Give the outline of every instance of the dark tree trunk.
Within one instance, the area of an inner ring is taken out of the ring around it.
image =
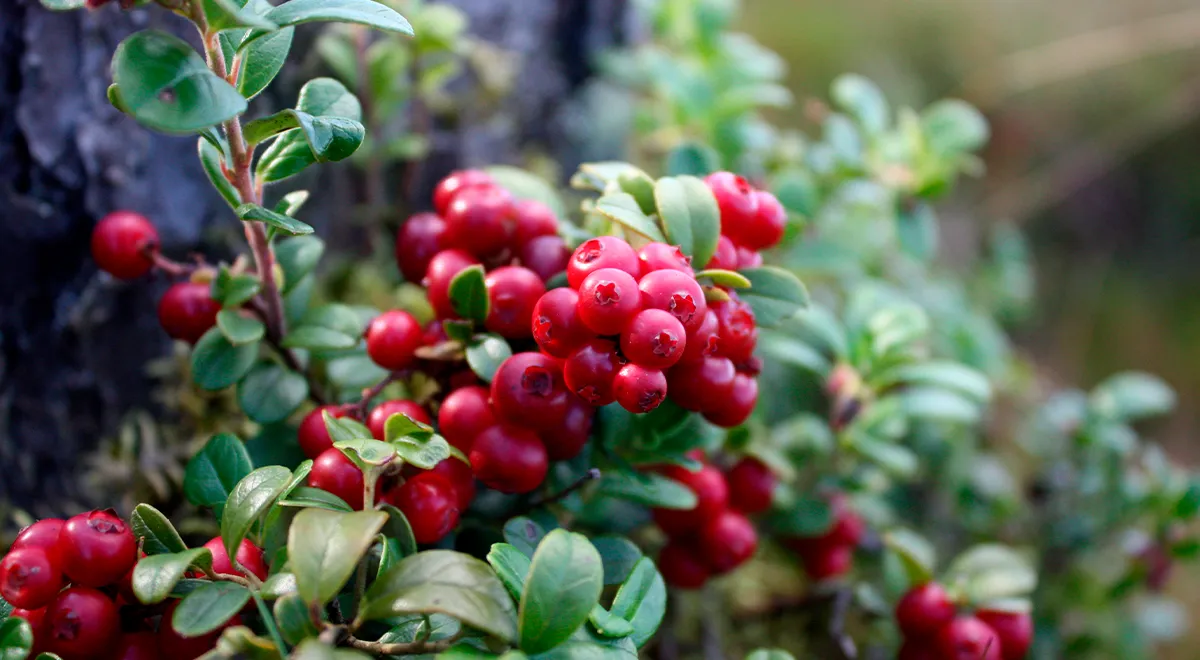
[[[0,467],[0,518],[7,503],[37,513],[53,512],[70,499],[101,505],[105,494],[88,493],[79,479],[85,457],[131,408],[152,406],[152,385],[144,363],[171,350],[155,318],[155,304],[167,282],[157,278],[124,285],[97,273],[89,255],[89,233],[96,220],[113,209],[128,208],[147,214],[159,228],[166,252],[179,257],[204,246],[202,238],[214,228],[236,231],[235,220],[211,190],[195,158],[195,139],[153,135],[110,107],[105,98],[110,57],[116,44],[133,30],[153,26],[191,37],[177,19],[160,10],[121,13],[113,5],[94,12],[51,13],[32,0],[0,0]],[[427,190],[434,179],[462,163],[515,162],[531,146],[559,158],[568,172],[581,155],[573,128],[579,105],[576,94],[590,74],[591,57],[623,35],[627,0],[454,0],[469,14],[475,35],[512,55],[518,75],[513,91],[480,123],[467,111],[454,127],[438,127],[433,136],[434,154],[418,169],[417,190]],[[299,77],[285,72],[280,85],[293,85]],[[294,98],[294,90],[279,94],[279,98]]]

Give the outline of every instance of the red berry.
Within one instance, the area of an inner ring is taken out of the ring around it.
[[[593,332],[600,335],[616,335],[622,332],[642,306],[637,283],[633,276],[622,270],[606,268],[593,271],[583,280],[579,288],[578,314],[586,327]]]
[[[161,657],[171,660],[194,660],[214,648],[225,628],[242,625],[241,615],[235,615],[216,630],[197,637],[184,637],[175,630],[172,620],[175,611],[181,601],[175,600],[169,604],[161,619],[156,636]]]
[[[102,218],[96,225],[91,236],[91,249],[93,257],[100,269],[119,279],[131,280],[143,276],[153,268],[153,260],[149,253],[158,249],[159,237],[155,228],[144,216],[130,211],[115,211]]]
[[[643,367],[636,364],[626,364],[618,371],[613,380],[613,392],[617,402],[628,411],[635,413],[647,413],[658,407],[667,396],[667,379],[662,371]]]
[[[703,414],[708,421],[718,426],[729,428],[735,427],[745,422],[749,417],[756,406],[758,394],[758,386],[756,378],[738,372],[734,378],[733,384],[728,397],[717,404],[704,410]]]
[[[305,455],[311,459],[315,459],[328,449],[332,448],[333,443],[324,420],[323,412],[327,412],[336,419],[345,416],[346,412],[343,407],[335,405],[323,405],[312,410],[303,418],[298,428],[298,442]]]
[[[1034,631],[1032,619],[1029,613],[1023,612],[1010,612],[991,610],[980,610],[976,612],[976,617],[995,631],[1000,641],[1003,660],[1021,660],[1025,657],[1032,642]]]
[[[697,556],[693,547],[689,544],[679,541],[672,540],[661,550],[658,561],[658,567],[666,583],[674,587],[684,589],[696,589],[702,587],[707,581],[710,576],[709,568],[701,558]]]
[[[367,425],[373,436],[379,440],[385,440],[385,427],[387,419],[396,414],[403,414],[415,421],[430,425],[432,425],[432,419],[426,410],[418,403],[408,400],[399,399],[386,401],[375,407],[368,416]]]
[[[686,348],[686,335],[682,324],[671,314],[659,309],[646,309],[637,313],[621,335],[621,347],[624,354],[633,363],[646,367],[658,369],[666,369],[680,360]]]
[[[456,194],[443,215],[446,223],[444,239],[448,244],[462,249],[481,258],[499,253],[507,247],[513,232],[513,199],[507,191],[498,187],[470,187]]]
[[[579,297],[576,291],[564,287],[548,291],[540,298],[534,308],[532,316],[532,334],[542,351],[555,357],[566,358],[594,335],[583,323],[577,311]]]
[[[595,411],[593,407],[577,397],[571,397],[567,413],[562,428],[539,434],[546,448],[549,459],[553,461],[568,460],[575,457],[581,453],[590,435]]]
[[[503,424],[499,424],[486,430],[477,437],[469,458],[477,478],[489,487],[504,493],[525,493],[534,490],[544,481],[548,468],[547,452],[537,435],[528,429]]]
[[[724,476],[715,466],[705,465],[694,473],[680,466],[666,466],[659,471],[665,476],[682,483],[696,494],[697,502],[695,507],[688,510],[656,508],[652,511],[655,522],[669,536],[676,537],[689,534],[714,517],[726,508],[729,496],[727,484]]]
[[[745,237],[745,247],[755,250],[760,250],[772,247],[782,240],[787,222],[787,213],[776,197],[769,192],[760,190],[754,193],[758,208],[752,224],[746,228]]]
[[[264,558],[263,551],[248,540],[243,539],[239,546],[235,556],[240,565],[261,580],[266,580],[268,576],[268,568]],[[237,570],[229,558],[221,538],[217,537],[212,539],[203,546],[212,552],[213,561],[212,568],[215,573],[221,575],[246,576],[243,572]]]
[[[23,619],[29,624],[35,635],[35,643],[45,615],[45,607],[31,610],[17,607],[14,607],[9,616],[12,618],[19,618]]]
[[[413,215],[402,225],[397,235],[395,247],[395,254],[399,268],[405,279],[411,282],[418,282],[422,279],[433,256],[446,247],[443,237],[446,227],[445,221],[437,214],[425,212]]]
[[[698,282],[690,275],[672,270],[659,270],[646,274],[638,284],[641,294],[643,307],[664,310],[676,317],[688,332],[697,331],[703,322],[708,308],[703,291]]]
[[[117,644],[115,654],[111,656],[112,660],[158,660],[160,656],[156,634],[149,632],[122,633]]]
[[[438,542],[453,530],[458,524],[460,513],[456,490],[452,483],[440,475],[430,472],[424,472],[409,479],[389,494],[388,499],[404,514],[412,529],[415,538],[418,543],[429,544]]]
[[[83,586],[75,586],[60,593],[46,608],[41,630],[46,650],[66,658],[91,658],[104,657],[110,650],[120,632],[119,610],[110,598],[96,589]]]
[[[730,496],[730,503],[733,508],[747,514],[760,513],[770,508],[777,480],[774,474],[766,464],[753,457],[744,457],[726,475]]]
[[[479,263],[470,253],[457,249],[447,249],[436,254],[431,260],[422,283],[427,289],[427,296],[438,319],[447,319],[458,318],[449,296],[449,287],[453,278],[464,269]]]
[[[489,301],[489,311],[484,324],[487,329],[504,337],[514,339],[531,337],[533,319],[535,306],[546,291],[544,283],[538,275],[529,269],[517,266],[498,268],[488,273],[485,279],[486,288]]]
[[[457,193],[468,188],[487,187],[492,187],[496,186],[494,179],[484,171],[469,169],[452,172],[440,181],[435,188],[433,195],[434,208],[437,212],[444,215]]]
[[[928,645],[926,641],[910,640],[906,640],[901,647],[897,656],[897,660],[941,660],[935,649]]]
[[[923,639],[930,638],[953,619],[956,613],[955,607],[945,590],[935,581],[913,587],[897,603],[895,614],[897,623],[903,635],[909,639]]]
[[[10,551],[0,562],[0,596],[16,607],[33,610],[44,606],[52,600],[64,586],[63,576],[58,566],[53,563],[44,548],[28,547]]]
[[[658,270],[676,270],[692,276],[691,258],[683,253],[680,247],[658,242],[651,242],[642,247],[638,252],[642,276],[650,272]]]
[[[418,321],[408,312],[401,310],[390,310],[376,317],[368,326],[365,334],[367,351],[372,360],[381,367],[393,371],[403,369],[411,365],[416,360],[415,351],[423,345],[423,331]]]
[[[482,386],[472,385],[454,390],[446,397],[438,411],[438,425],[441,433],[449,443],[464,452],[470,452],[477,435],[496,423],[489,401],[489,391]]]
[[[764,262],[762,255],[757,251],[743,247],[736,248],[737,260],[737,269],[757,268],[762,266]]]
[[[844,494],[838,493],[830,497],[830,503],[835,519],[834,526],[824,535],[832,543],[849,546],[857,546],[861,540],[865,530],[865,523],[853,508],[849,499]]]
[[[584,401],[593,406],[606,405],[614,401],[613,380],[624,362],[619,354],[615,343],[605,339],[593,339],[580,347],[565,360],[563,369],[565,383],[568,389]]]
[[[687,334],[685,351],[680,361],[684,363],[691,362],[697,362],[706,357],[719,355],[719,321],[713,308],[709,306],[700,325],[692,331]]]
[[[939,631],[935,640],[935,646],[943,660],[1000,660],[1004,657],[1001,640],[995,631],[987,624],[974,616],[961,616],[954,619]]]
[[[190,343],[194,343],[216,324],[216,317],[222,306],[210,297],[210,285],[189,281],[173,284],[164,294],[160,301],[157,311],[160,323],[170,337]]]
[[[524,245],[534,238],[545,236],[556,236],[558,229],[558,221],[553,211],[543,203],[533,200],[516,200],[513,205],[513,214],[515,218],[515,240],[517,245]]]
[[[494,411],[499,420],[537,430],[552,430],[560,427],[567,411],[569,394],[563,381],[562,366],[554,358],[537,352],[517,353],[505,360],[496,371],[491,384],[491,399]]]
[[[574,251],[567,265],[568,284],[573,288],[578,289],[589,274],[602,269],[616,269],[624,272],[632,277],[640,276],[641,265],[637,254],[627,242],[619,238],[608,236],[602,236],[585,241]]]
[[[309,486],[321,489],[339,497],[355,510],[363,510],[365,481],[362,471],[338,448],[330,448],[315,459],[307,480]]]
[[[133,566],[137,559],[137,542],[132,532],[123,520],[113,512],[97,510],[77,515],[66,521],[60,537],[65,549],[64,573],[76,585],[90,587],[101,587],[118,582]]]
[[[718,242],[714,253],[711,259],[703,268],[707,269],[737,270],[738,266],[738,259],[736,245],[726,236],[723,235],[718,238]]]
[[[716,172],[704,178],[716,200],[720,211],[721,233],[727,236],[737,245],[747,245],[749,236],[753,234],[753,227],[758,210],[758,200],[755,195],[755,189],[746,179],[730,172]]]
[[[464,461],[451,457],[438,463],[429,472],[442,476],[454,487],[458,507],[460,514],[468,509],[476,494],[475,478],[470,466]]]
[[[698,535],[699,552],[713,571],[719,574],[729,572],[752,557],[757,548],[758,536],[752,524],[743,514],[728,510],[707,521],[700,529]]]
[[[680,364],[667,371],[668,391],[672,400],[685,409],[698,412],[719,409],[726,405],[732,393],[737,373],[731,360],[721,357],[707,357],[698,362]]]
[[[758,333],[755,316],[751,307],[745,302],[738,299],[732,299],[728,301],[714,303],[713,308],[718,320],[718,349],[720,354],[731,359],[736,363],[749,360],[756,345]]]
[[[48,518],[40,520],[25,528],[19,533],[12,545],[11,550],[29,547],[43,548],[54,564],[62,566],[65,551],[60,539],[61,531],[66,522],[56,518]]]
[[[853,547],[831,544],[824,544],[802,555],[805,572],[813,580],[819,582],[839,577],[849,572],[853,562]]]
[[[571,253],[564,240],[556,235],[539,236],[521,244],[518,249],[517,254],[521,265],[535,272],[543,281],[547,281],[566,270]]]

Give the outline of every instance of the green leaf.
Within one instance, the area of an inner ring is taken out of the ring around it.
[[[867,459],[894,476],[905,478],[913,476],[920,465],[917,455],[907,447],[890,440],[877,437],[868,433],[853,434],[853,448]]]
[[[296,592],[295,575],[289,572],[282,572],[271,575],[263,584],[260,594],[264,599],[270,600],[280,598],[287,594]]]
[[[206,548],[197,548],[176,553],[154,555],[142,559],[135,565],[131,579],[133,592],[142,603],[147,605],[159,603],[168,598],[177,584],[184,576],[190,567],[195,566],[201,570],[212,567],[212,553]]]
[[[274,210],[285,215],[293,216],[300,210],[310,197],[310,193],[306,190],[295,190],[284,195],[275,205]]]
[[[350,307],[338,304],[330,304],[310,310],[301,321],[298,327],[288,333],[281,342],[284,347],[303,348],[320,351],[349,349],[357,345],[364,329],[362,321],[357,313]]]
[[[431,469],[443,460],[450,458],[452,454],[448,442],[441,435],[433,435],[425,438],[410,436],[404,436],[393,442],[394,449],[406,462],[426,470]]]
[[[884,132],[889,127],[890,117],[888,104],[881,91],[871,80],[856,74],[846,74],[837,78],[832,85],[831,99],[855,119],[868,133],[877,134]]]
[[[883,536],[883,540],[886,547],[897,555],[905,569],[909,579],[909,587],[924,584],[932,579],[936,568],[936,553],[931,543],[919,534],[910,530],[901,528],[886,532]]]
[[[252,343],[235,346],[226,339],[220,328],[215,327],[208,330],[195,345],[191,358],[191,366],[192,378],[200,388],[211,391],[221,390],[234,384],[244,376],[254,364],[258,353],[258,343]]]
[[[325,246],[322,240],[314,236],[301,236],[279,241],[275,248],[277,262],[284,272],[284,281],[283,292],[288,292],[296,284],[315,269],[323,254]]]
[[[307,399],[309,392],[308,383],[304,376],[275,363],[263,362],[252,369],[238,385],[237,390],[238,402],[249,418],[258,423],[267,424],[284,420],[289,416]]]
[[[631,169],[620,174],[617,180],[621,190],[630,195],[635,199],[641,211],[645,214],[650,215],[657,212],[654,196],[654,180],[644,172],[635,169]]]
[[[974,424],[980,420],[982,410],[978,404],[954,392],[923,386],[907,389],[891,396],[898,400],[900,407],[908,416],[938,421],[963,424]]]
[[[506,642],[514,642],[517,636],[513,602],[505,588],[487,563],[464,554],[446,550],[431,550],[407,557],[379,578],[368,590],[361,605],[358,620],[365,621],[407,614],[445,614]]]
[[[517,199],[537,201],[545,205],[553,211],[556,217],[561,218],[567,215],[566,209],[561,198],[555,188],[542,178],[516,167],[500,165],[485,167],[486,172],[503,188],[513,195]],[[450,8],[440,5],[427,6],[424,11]]]
[[[311,226],[298,220],[265,208],[256,204],[244,204],[235,209],[236,215],[244,221],[262,222],[287,234],[296,236],[310,234],[315,230]]]
[[[235,117],[246,110],[246,100],[227,82],[210,71],[204,60],[187,42],[166,33],[157,31],[141,31],[128,37],[118,45],[112,61],[113,80],[119,89],[122,104],[137,121],[150,128],[164,132],[181,134],[192,133]]]
[[[520,604],[518,624],[521,650],[534,654],[547,651],[567,640],[587,619],[592,609],[598,602],[603,586],[603,565],[598,552],[584,536],[559,529],[551,532],[542,540],[534,554]]]
[[[604,569],[604,579],[605,585],[618,585],[624,582],[628,578],[634,567],[643,556],[642,550],[628,539],[621,536],[609,535],[590,539],[593,545],[601,555]]]
[[[251,473],[253,466],[249,455],[242,441],[233,434],[215,434],[188,463],[185,470],[183,489],[188,501],[197,506],[215,507],[219,518],[229,496],[241,480]]]
[[[643,558],[637,563],[629,576],[619,589],[610,608],[611,613],[629,621],[633,626],[632,638],[637,646],[642,646],[652,637],[660,625],[665,614],[667,602],[667,593],[664,581],[654,564],[649,558]]]
[[[598,487],[598,493],[611,497],[621,498],[651,507],[688,510],[695,507],[697,503],[696,495],[690,488],[674,480],[653,472],[638,472],[610,470],[603,474]]]
[[[183,599],[175,610],[171,620],[171,625],[182,637],[193,637],[203,635],[218,629],[242,610],[251,597],[250,593],[244,586],[231,582],[214,582],[205,584],[190,593]]]
[[[921,127],[929,147],[935,154],[944,156],[961,154],[977,150],[985,144],[989,136],[989,129],[985,119],[978,110],[963,101],[954,98],[937,102],[925,109],[921,116]]]
[[[507,521],[503,528],[503,535],[506,541],[528,557],[532,557],[537,547],[546,534],[546,530],[537,522],[527,516],[518,516]]]
[[[256,13],[253,8],[248,8],[246,0],[203,0],[201,4],[210,29],[215,32],[240,27],[251,27],[271,31],[277,30],[278,26]]]
[[[643,211],[638,202],[632,195],[626,192],[607,193],[595,201],[595,211],[609,220],[635,233],[657,242],[665,242],[666,238],[656,223]]]
[[[282,69],[292,45],[294,34],[294,28],[287,27],[266,35],[255,40],[241,51],[242,64],[236,84],[238,91],[247,99],[252,99],[267,87]]]
[[[261,281],[253,275],[247,274],[234,274],[226,267],[222,266],[213,280],[210,293],[211,297],[227,308],[238,307],[258,294],[261,287]]]
[[[143,503],[136,505],[130,517],[130,524],[135,538],[139,540],[141,549],[149,555],[181,552],[187,549],[181,537],[167,517],[152,506]],[[187,480],[185,471],[185,485]]]
[[[309,606],[297,593],[285,595],[276,601],[273,608],[273,614],[281,635],[288,644],[295,645],[310,637],[315,638],[320,632],[313,620]]]
[[[370,660],[371,656],[363,652],[347,648],[335,648],[327,645],[316,639],[311,638],[305,640],[288,656],[290,660]]]
[[[391,443],[396,442],[402,438],[407,437],[423,440],[431,437],[436,433],[431,425],[415,420],[403,413],[396,413],[385,419],[385,441]]]
[[[756,649],[746,656],[745,660],[795,660],[795,657],[790,653],[782,649],[769,648],[771,649]]]
[[[231,207],[235,208],[241,204],[240,197],[235,187],[225,176],[220,166],[223,161],[223,155],[220,150],[205,139],[201,137],[198,141],[198,154],[203,168],[213,186]]]
[[[646,174],[641,170],[628,162],[610,161],[601,161],[581,164],[578,171],[571,179],[570,183],[573,188],[582,189],[589,189],[599,192],[604,192],[612,182],[617,182],[622,175],[639,172]]]
[[[449,287],[449,294],[453,308],[460,317],[482,323],[487,317],[489,310],[489,302],[485,279],[484,270],[481,265],[473,265],[461,271],[452,278]]]
[[[244,128],[247,142],[253,145],[280,134],[299,129],[310,147],[317,162],[329,162],[342,160],[353,154],[361,145],[365,136],[365,128],[358,121],[342,117],[314,117],[305,112],[289,109],[285,109],[273,115],[250,122]]]
[[[296,516],[289,531],[287,548],[289,565],[296,577],[298,593],[309,605],[319,605],[330,601],[338,594],[372,544],[388,517],[386,513],[378,511],[364,511],[348,513],[311,508],[302,511]]]
[[[1037,574],[1027,559],[1006,546],[995,544],[981,544],[969,549],[957,557],[947,570],[941,581],[949,587],[961,589],[970,604],[976,604],[1011,597],[1026,596],[1037,587]]]
[[[265,17],[281,27],[319,21],[329,21],[364,25],[385,31],[401,33],[409,36],[413,36],[413,29],[409,21],[386,5],[370,0],[290,0],[268,11]],[[255,39],[257,32],[246,39],[248,41]]]
[[[796,276],[787,271],[773,267],[759,267],[740,271],[751,283],[750,288],[739,292],[740,297],[752,306],[758,327],[772,327],[784,320],[792,317],[809,304],[809,295],[805,287]]]
[[[491,548],[486,558],[489,563],[514,599],[518,600],[521,598],[531,565],[530,556],[523,553],[515,547],[506,543],[495,543]]]
[[[797,498],[787,510],[772,515],[768,520],[770,528],[779,535],[784,536],[812,537],[822,535],[831,528],[834,522],[834,515],[832,509],[827,501],[818,497],[802,496]]]
[[[980,403],[986,403],[991,397],[991,388],[986,376],[977,370],[962,364],[946,361],[934,361],[929,362],[905,364],[888,370],[871,381],[879,391],[893,386],[912,384],[939,387],[960,393]]]
[[[405,516],[400,510],[389,504],[381,504],[378,509],[388,514],[388,520],[383,530],[383,534],[390,542],[394,542],[401,558],[411,556],[417,553],[417,544],[410,525]],[[381,574],[385,571],[381,568]]]
[[[222,539],[229,557],[234,557],[241,542],[250,530],[253,524],[261,518],[284,491],[292,478],[292,472],[281,466],[266,466],[252,472],[237,483],[227,500],[220,528]]]
[[[254,343],[260,341],[265,333],[265,325],[257,319],[243,314],[233,309],[224,309],[217,313],[217,326],[228,341],[235,346]]]
[[[655,187],[655,198],[660,217],[669,243],[676,245],[699,266],[707,264],[715,252],[720,233],[720,212],[713,194],[703,180],[692,176],[678,176],[659,179]]]
[[[939,233],[936,215],[931,205],[921,201],[916,201],[910,204],[901,203],[896,213],[897,227],[897,235],[901,249],[914,258],[922,262],[928,262],[936,256],[939,240]]]
[[[714,284],[734,288],[747,288],[751,286],[751,282],[743,275],[734,271],[715,269],[708,269],[699,271],[695,275],[696,278],[709,278]]]
[[[24,660],[32,650],[34,638],[30,625],[25,619],[18,617],[10,617],[0,622],[0,660]]]
[[[361,438],[352,440],[335,442],[333,446],[339,449],[353,462],[365,472],[386,464],[392,460],[397,454],[396,448],[391,444],[371,438]]]
[[[1175,393],[1162,379],[1150,374],[1139,372],[1123,372],[1110,377],[1093,389],[1089,399],[1090,407],[1101,415],[1110,419],[1121,421],[1134,421],[1145,418],[1164,414],[1172,410],[1176,403]]]
[[[627,637],[635,631],[633,625],[625,619],[613,614],[598,603],[589,614],[589,620],[598,633],[603,636],[616,638]]]
[[[361,122],[361,105],[356,97],[348,91],[342,83],[329,78],[316,78],[305,84],[300,93],[295,110],[316,117],[338,117]],[[265,182],[278,181],[294,175],[316,162],[316,157],[302,131],[293,131],[281,135],[263,153],[256,167],[258,178]]]
[[[799,168],[782,169],[771,176],[769,188],[787,210],[809,217],[813,216],[819,207],[820,201],[820,196],[817,185],[809,171]]]
[[[472,370],[482,381],[490,383],[500,365],[513,354],[510,346],[502,337],[491,333],[478,335],[467,345],[465,353],[468,364]]]
[[[67,11],[79,9],[86,6],[85,0],[41,0],[42,6],[53,11]],[[9,660],[6,655],[3,660]]]
[[[720,169],[720,156],[713,148],[703,143],[690,141],[681,143],[670,151],[667,156],[665,167],[666,174],[670,176],[687,175],[702,177]]]
[[[302,485],[286,495],[284,499],[280,500],[279,505],[301,508],[318,508],[334,511],[350,512],[354,509],[339,497],[327,491]]]

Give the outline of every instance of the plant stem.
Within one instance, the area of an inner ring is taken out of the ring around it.
[[[285,643],[278,629],[273,616],[258,592],[252,590],[251,595],[255,602],[263,623],[280,653],[286,653],[288,647]]]
[[[344,643],[353,648],[369,652],[378,655],[398,655],[432,653],[443,651],[454,645],[464,633],[461,632],[445,640],[433,641],[416,641],[409,643],[385,643],[360,640],[350,635],[345,638]]]
[[[399,380],[405,376],[407,372],[401,371],[391,371],[384,378],[370,388],[363,390],[362,396],[359,402],[355,406],[353,411],[355,417],[361,421],[366,417],[366,411],[370,401],[379,395],[388,385]]]

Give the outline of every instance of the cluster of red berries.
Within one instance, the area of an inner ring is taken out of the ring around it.
[[[861,517],[854,511],[845,495],[840,493],[834,493],[829,499],[834,521],[831,527],[822,535],[814,537],[793,537],[785,539],[783,543],[799,555],[806,573],[812,580],[821,581],[836,578],[848,572],[852,566],[856,547],[861,542],[865,529],[865,524]]]
[[[695,493],[698,502],[694,508],[686,510],[656,508],[652,511],[655,522],[668,535],[668,541],[661,551],[658,564],[665,581],[676,588],[693,589],[701,587],[713,576],[728,573],[749,559],[756,552],[758,540],[757,532],[747,516],[763,512],[770,507],[776,479],[768,467],[753,457],[743,458],[726,473],[706,461],[702,453],[697,452],[689,455],[703,464],[695,473],[679,466],[668,466],[657,469],[660,473],[685,485]]]
[[[112,511],[92,511],[69,519],[42,519],[22,531],[0,564],[0,596],[15,607],[11,615],[27,620],[34,634],[34,654],[52,652],[67,660],[81,660],[101,657],[116,660],[191,660],[212,649],[221,630],[198,637],[185,638],[169,625],[177,600],[151,609],[141,605],[132,592],[132,573],[139,554],[136,540],[127,523]],[[268,574],[261,550],[244,540],[236,555],[238,563],[264,581]],[[238,575],[219,537],[204,545],[212,551],[215,574]],[[222,627],[240,624],[240,616],[235,616]],[[155,633],[153,619],[161,614]]]
[[[759,251],[773,247],[781,241],[785,232],[787,221],[787,212],[774,195],[764,190],[757,189],[744,178],[731,172],[717,172],[706,176],[705,181],[717,201],[721,218],[721,233],[716,252],[707,267],[732,270],[762,266],[763,259]]]
[[[898,660],[1020,660],[1025,657],[1032,640],[1033,632],[1032,619],[1028,613],[980,609],[972,615],[958,613],[952,600],[943,587],[934,581],[911,588],[896,605],[896,619],[905,641],[898,655]]]

